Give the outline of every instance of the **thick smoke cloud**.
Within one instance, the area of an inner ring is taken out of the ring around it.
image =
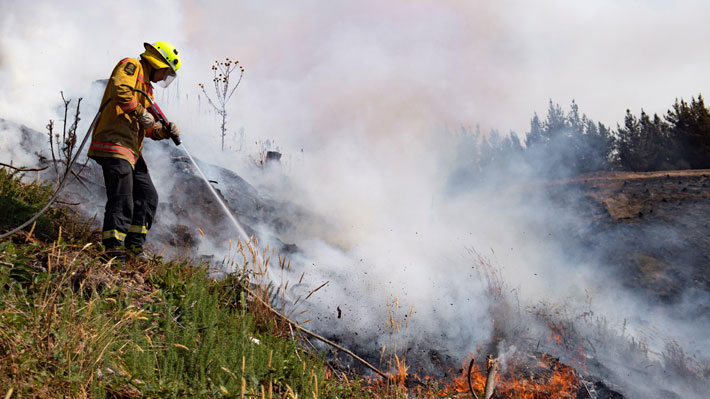
[[[447,354],[462,356],[490,338],[492,328],[486,286],[469,248],[475,248],[501,266],[506,285],[527,304],[543,300],[583,305],[592,297],[597,311],[619,326],[628,314],[642,314],[630,329],[643,336],[653,324],[663,325],[665,335],[698,339],[698,324],[673,322],[662,311],[650,310],[616,286],[592,264],[570,262],[574,251],[549,240],[550,221],[572,225],[579,222],[550,208],[544,199],[514,190],[447,196],[446,183],[458,151],[456,138],[441,134],[443,126],[473,125],[525,133],[532,111],[544,112],[550,98],[564,103],[574,98],[591,118],[613,126],[628,108],[660,113],[676,96],[688,98],[710,87],[710,76],[704,70],[710,55],[702,50],[710,35],[703,27],[710,5],[700,1],[597,1],[593,2],[453,1],[336,2],[304,1],[267,6],[262,2],[131,1],[98,5],[94,2],[12,1],[0,2],[0,117],[42,130],[48,119],[56,117],[60,89],[70,97],[87,96],[85,113],[91,115],[99,105],[90,83],[106,77],[119,59],[140,54],[143,41],[171,40],[181,51],[184,63],[177,82],[156,97],[168,116],[181,126],[185,144],[196,157],[231,168],[277,198],[287,198],[322,216],[330,226],[300,224],[290,236],[304,252],[293,262],[302,268],[284,278],[295,282],[305,270],[307,287],[295,287],[304,293],[326,281],[331,282],[303,305],[314,315],[313,327],[336,335],[358,330],[374,346],[390,345],[387,304],[397,299],[406,313],[414,307],[408,334],[400,339],[401,348],[418,341],[445,343]],[[241,151],[220,152],[219,121],[196,84],[211,82],[210,64],[224,57],[237,58],[246,68],[244,80],[229,105],[227,146],[238,147],[237,134],[242,127],[246,137]],[[249,167],[251,158],[268,142],[283,152],[290,185],[282,185]],[[170,177],[156,169],[153,176],[164,199],[171,185]],[[16,139],[1,140],[0,156],[15,159]],[[147,161],[158,168],[163,160]],[[339,306],[343,319],[335,318]]]
[[[360,134],[391,137],[396,132],[447,122],[524,132],[532,110],[544,111],[549,98],[565,103],[574,98],[594,120],[612,125],[621,119],[626,108],[660,113],[675,96],[691,97],[707,88],[710,82],[703,70],[710,60],[707,52],[699,51],[710,34],[700,28],[710,5],[700,1],[648,1],[575,3],[552,1],[533,3],[517,1],[489,2],[430,1],[342,4],[309,1],[268,7],[258,2],[127,2],[99,7],[88,1],[73,1],[70,6],[49,1],[29,2],[10,0],[2,3],[2,38],[0,42],[1,108],[5,117],[42,127],[26,109],[29,104],[44,105],[43,110],[50,109],[58,90],[82,93],[87,81],[104,78],[118,59],[139,54],[142,42],[169,39],[182,49],[185,61],[179,82],[183,95],[197,96],[197,82],[210,82],[209,66],[215,59],[229,56],[240,59],[247,68],[246,81],[230,107],[234,131],[242,124],[250,135],[273,138],[298,148],[313,140]]]

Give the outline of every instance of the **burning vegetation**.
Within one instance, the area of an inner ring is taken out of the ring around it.
[[[577,373],[574,369],[559,362],[559,360],[547,354],[530,355],[524,356],[516,353],[508,359],[499,372],[499,361],[489,357],[486,361],[486,368],[477,367],[474,358],[462,366],[461,375],[443,390],[443,395],[450,395],[454,397],[465,397],[473,391],[475,397],[487,399],[494,396],[499,398],[552,399],[576,398],[587,389]]]
[[[374,354],[369,347],[357,345],[363,338],[337,336],[337,341],[345,347],[355,347],[354,352],[384,370],[384,376],[357,384],[358,376],[369,373],[367,368],[351,362],[340,362],[336,359],[349,356],[342,354],[328,357],[329,371],[319,378],[320,383],[334,379],[347,386],[367,388],[369,393],[358,397],[453,397],[458,398],[475,397],[520,398],[622,398],[619,388],[622,382],[614,378],[608,364],[600,363],[601,359],[614,358],[608,353],[618,351],[618,361],[638,370],[651,365],[650,370],[660,369],[677,375],[693,387],[699,387],[707,378],[702,363],[694,363],[679,344],[668,344],[660,362],[656,360],[644,342],[628,334],[616,332],[590,308],[577,310],[549,303],[539,303],[521,308],[515,291],[506,284],[500,267],[475,250],[470,250],[480,280],[485,282],[490,317],[494,321],[492,334],[487,343],[471,343],[478,347],[476,359],[492,354],[487,361],[474,361],[469,357],[458,371],[450,370],[456,358],[432,348],[425,363],[411,348],[417,341],[397,344],[398,336],[406,331],[413,320],[414,309],[407,305],[401,306],[398,298],[388,302],[388,329],[393,343]],[[169,202],[169,210],[183,216],[182,223],[157,229],[170,233],[165,239],[183,248],[198,246],[203,235],[219,236],[225,219],[211,207],[201,207],[206,214],[184,213],[188,206],[181,203],[183,196],[177,194]],[[185,162],[176,156],[171,162],[185,187],[198,182]],[[286,323],[277,321],[281,337],[297,337],[309,347],[314,339],[305,339]],[[242,199],[253,197],[265,216],[269,218],[269,209],[260,204],[255,192],[245,186]],[[274,300],[273,287],[263,286],[258,297]],[[592,191],[599,199],[599,203],[604,204],[604,195],[613,196],[616,191]],[[279,259],[276,269],[286,267],[286,258],[273,251],[272,256]],[[196,192],[193,200],[210,203],[213,199]],[[242,260],[242,266],[248,263],[258,264],[252,253]],[[225,201],[233,201],[239,195],[219,192]],[[274,319],[262,306],[259,313],[262,320]],[[215,220],[213,224],[196,227],[203,220]],[[84,176],[90,176],[91,167],[87,166]],[[147,272],[142,271],[140,279],[148,278]],[[230,187],[240,186],[238,182],[230,181]],[[654,373],[646,373],[646,378],[653,378]],[[230,207],[245,206],[231,202]],[[285,291],[287,286],[274,288]],[[706,196],[692,194],[701,199]],[[89,279],[93,285],[97,279]],[[101,281],[108,281],[105,275]]]
[[[344,397],[569,398],[673,397],[674,393],[701,395],[710,375],[710,368],[669,337],[660,350],[623,324],[620,328],[595,311],[590,293],[588,306],[580,308],[551,301],[527,303],[519,299],[518,288],[507,286],[502,268],[475,250],[471,250],[476,280],[484,282],[485,301],[475,306],[485,307],[491,323],[490,336],[465,346],[479,348],[469,358],[442,348],[448,345],[414,337],[398,342],[416,316],[413,307],[400,305],[398,298],[387,302],[387,333],[392,343],[378,348],[372,335],[383,331],[340,334],[321,328],[325,337],[310,335],[305,328],[312,318],[297,308],[328,283],[319,281],[304,294],[286,300],[289,283],[276,287],[268,278],[258,281],[253,295],[247,287],[226,287],[241,292],[239,299],[229,292],[227,306],[243,311],[249,297],[249,309],[258,324],[277,336],[303,345],[294,350],[299,362],[289,358],[288,378],[277,373],[266,377],[253,370],[258,382],[246,381],[246,358],[226,360],[219,378],[235,378],[226,385],[209,385],[215,395],[248,395],[256,397]],[[608,264],[619,267],[618,280],[665,305],[682,303],[690,293],[708,293],[710,287],[705,269],[710,231],[703,220],[710,208],[710,174],[704,170],[661,172],[607,172],[525,186],[522,191],[542,190],[554,205],[588,220],[588,227],[561,224],[553,237],[573,248],[592,248],[595,255],[602,252]],[[207,246],[228,242],[233,232],[216,201],[223,201],[229,213],[243,222],[249,235],[256,235],[260,226],[267,226],[275,236],[291,236],[294,225],[317,217],[296,205],[266,197],[235,173],[199,162],[213,179],[206,183],[198,177],[192,164],[181,154],[169,149],[161,167],[170,177],[169,195],[161,200],[159,216],[152,232],[156,248],[178,248],[184,252],[165,255],[197,256]],[[73,269],[64,257],[65,272],[71,270],[81,295],[106,290],[119,281],[132,280],[125,284],[148,292],[159,287],[171,296],[182,287],[161,285],[155,279],[172,279],[165,270],[134,269],[132,275],[115,277],[104,267],[97,274],[90,262]],[[290,286],[302,285],[306,265],[294,263],[293,271],[286,255],[298,255],[299,248],[272,236],[260,261],[253,247],[238,240],[235,245],[243,258],[232,262],[227,269],[247,275],[250,268],[263,278],[273,257],[273,269],[302,276]],[[69,191],[68,201],[96,202],[101,189],[98,169],[91,163],[81,167],[81,176]],[[136,373],[135,369],[106,385],[118,397],[133,397],[148,389],[123,378]],[[15,268],[17,250],[3,252],[6,280],[44,272],[31,266],[29,270]],[[181,339],[181,326],[176,327],[171,357],[193,349],[203,336]],[[662,223],[688,234],[682,246],[671,246],[655,228]],[[328,350],[324,369],[298,357]],[[52,248],[50,255],[31,253],[37,266],[57,255]],[[14,352],[8,350],[12,375],[21,380]],[[32,231],[15,237],[13,244],[35,242]],[[273,313],[277,301],[289,318],[304,317],[300,324]],[[133,336],[140,349],[154,349],[150,333],[147,341]],[[214,256],[200,258],[214,269],[226,265]],[[86,250],[75,245],[68,250],[77,259],[87,258]],[[680,315],[678,319],[703,316],[706,306]],[[4,348],[19,345],[29,351],[30,343],[7,340]],[[271,374],[273,355],[259,354]],[[152,302],[133,298],[136,307],[159,306]],[[117,359],[131,358],[135,367],[140,356],[121,352]],[[124,290],[104,299],[109,302],[117,296],[126,299],[132,294]],[[350,316],[336,303],[338,321]],[[87,368],[85,376],[94,384],[97,373]],[[217,195],[196,188],[206,184],[212,185]],[[182,324],[179,313],[171,313],[174,322]],[[54,234],[38,224],[46,238]],[[288,383],[287,378],[299,379],[300,386]],[[76,286],[56,295],[71,295]],[[168,389],[157,381],[156,391]],[[361,380],[374,372],[380,377]],[[425,352],[417,351],[417,346],[429,346]],[[452,334],[441,340],[460,339]],[[92,240],[90,230],[82,239]],[[336,384],[325,389],[323,382]],[[461,369],[452,370],[461,361]],[[12,308],[7,314],[15,318]]]

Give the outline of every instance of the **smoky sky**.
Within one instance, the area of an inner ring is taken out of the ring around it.
[[[3,1],[0,7],[0,114],[38,128],[50,117],[59,90],[82,94],[91,80],[104,79],[119,58],[139,55],[144,41],[168,40],[181,49],[184,58],[179,80],[182,95],[198,96],[198,82],[211,82],[210,63],[226,57],[239,60],[247,68],[243,85],[228,106],[234,130],[239,125],[258,136],[277,138],[296,148],[343,136],[363,135],[369,141],[394,140],[398,144],[407,144],[407,135],[428,133],[435,124],[472,125],[525,133],[533,112],[544,113],[549,99],[567,105],[573,98],[590,118],[613,125],[622,120],[626,108],[663,113],[676,97],[694,97],[710,85],[707,69],[710,59],[706,46],[710,32],[702,27],[710,11],[708,2],[647,0],[570,2],[564,1],[390,1],[328,2],[324,1],[268,2],[125,1],[118,4],[99,4],[88,1]],[[193,133],[217,139],[205,131]]]

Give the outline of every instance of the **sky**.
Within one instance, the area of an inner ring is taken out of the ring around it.
[[[244,80],[228,107],[232,132],[243,126],[251,137],[269,138],[297,149],[343,135],[355,135],[369,141],[394,140],[394,144],[408,144],[408,136],[431,132],[442,126],[481,125],[484,130],[527,132],[533,112],[544,115],[549,99],[568,107],[573,98],[591,119],[613,126],[622,121],[626,110],[664,113],[677,97],[697,96],[710,86],[706,68],[710,63],[710,31],[704,28],[710,5],[703,1],[628,0],[624,1],[435,1],[431,0],[334,2],[309,0],[296,3],[252,1],[126,1],[118,3],[2,0],[0,8],[0,116],[41,130],[56,106],[60,91],[84,97],[91,81],[106,78],[118,60],[141,53],[143,41],[167,40],[182,49],[183,63],[179,76],[180,95],[195,99],[199,92],[197,84],[211,81],[211,62],[226,57],[239,60],[246,68]],[[195,107],[172,118],[188,126]],[[183,132],[215,139],[214,126],[209,126],[210,132]]]
[[[97,107],[101,92],[91,89],[92,82],[106,78],[119,60],[140,55],[143,42],[169,41],[179,49],[183,62],[176,81],[165,91],[156,87],[156,98],[169,119],[180,125],[184,145],[193,156],[234,170],[257,185],[247,166],[267,141],[284,153],[292,190],[276,193],[324,217],[331,226],[299,226],[299,242],[313,287],[331,281],[311,299],[315,314],[341,303],[348,324],[327,327],[346,331],[366,328],[387,314],[381,307],[396,297],[415,308],[424,334],[434,334],[444,324],[467,343],[490,338],[490,322],[480,275],[473,272],[472,248],[491,256],[520,300],[535,303],[552,295],[552,301],[586,303],[592,294],[601,314],[621,323],[629,315],[647,317],[659,326],[678,326],[680,336],[705,337],[698,325],[674,323],[621,292],[590,264],[566,268],[565,250],[546,240],[544,221],[564,218],[541,199],[467,195],[450,199],[445,188],[457,144],[444,135],[462,125],[524,134],[534,113],[545,115],[550,99],[567,109],[573,99],[588,117],[613,127],[622,121],[627,108],[633,112],[664,113],[678,97],[687,99],[709,90],[710,30],[705,28],[710,2],[697,0],[493,1],[418,0],[302,1],[41,1],[0,0],[0,117],[43,132],[48,119],[60,119],[60,91],[70,98],[84,97],[82,134]],[[211,64],[226,57],[240,61],[247,71],[227,108],[228,151],[221,152],[218,120],[197,84],[212,82]],[[19,141],[0,129],[0,162],[23,162],[29,157],[15,150]],[[171,188],[163,172],[152,170],[159,191]],[[238,130],[246,133],[246,150],[236,151]],[[521,220],[537,221],[538,226],[522,225]],[[471,348],[455,348],[451,350],[462,354]]]

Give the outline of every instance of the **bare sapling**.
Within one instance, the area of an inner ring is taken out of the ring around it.
[[[198,84],[207,99],[209,103],[222,118],[221,129],[221,150],[224,151],[225,145],[225,138],[227,134],[226,124],[227,112],[226,106],[242,80],[245,70],[243,66],[239,65],[239,61],[225,58],[225,61],[216,61],[211,68],[213,72],[213,82],[216,96],[214,102],[207,92],[203,83]],[[240,74],[235,84],[231,85],[233,83],[230,79],[238,67]]]
[[[48,135],[53,167],[58,181],[62,174],[66,172],[75,154],[77,141],[77,132],[78,124],[80,120],[80,105],[83,98],[78,98],[72,122],[68,125],[68,121],[70,109],[71,99],[66,99],[62,91],[60,92],[62,99],[64,110],[64,117],[62,121],[62,132],[54,132],[55,123],[51,118],[46,126]],[[78,173],[72,170],[71,172],[77,179],[86,165],[86,161],[80,168]]]

